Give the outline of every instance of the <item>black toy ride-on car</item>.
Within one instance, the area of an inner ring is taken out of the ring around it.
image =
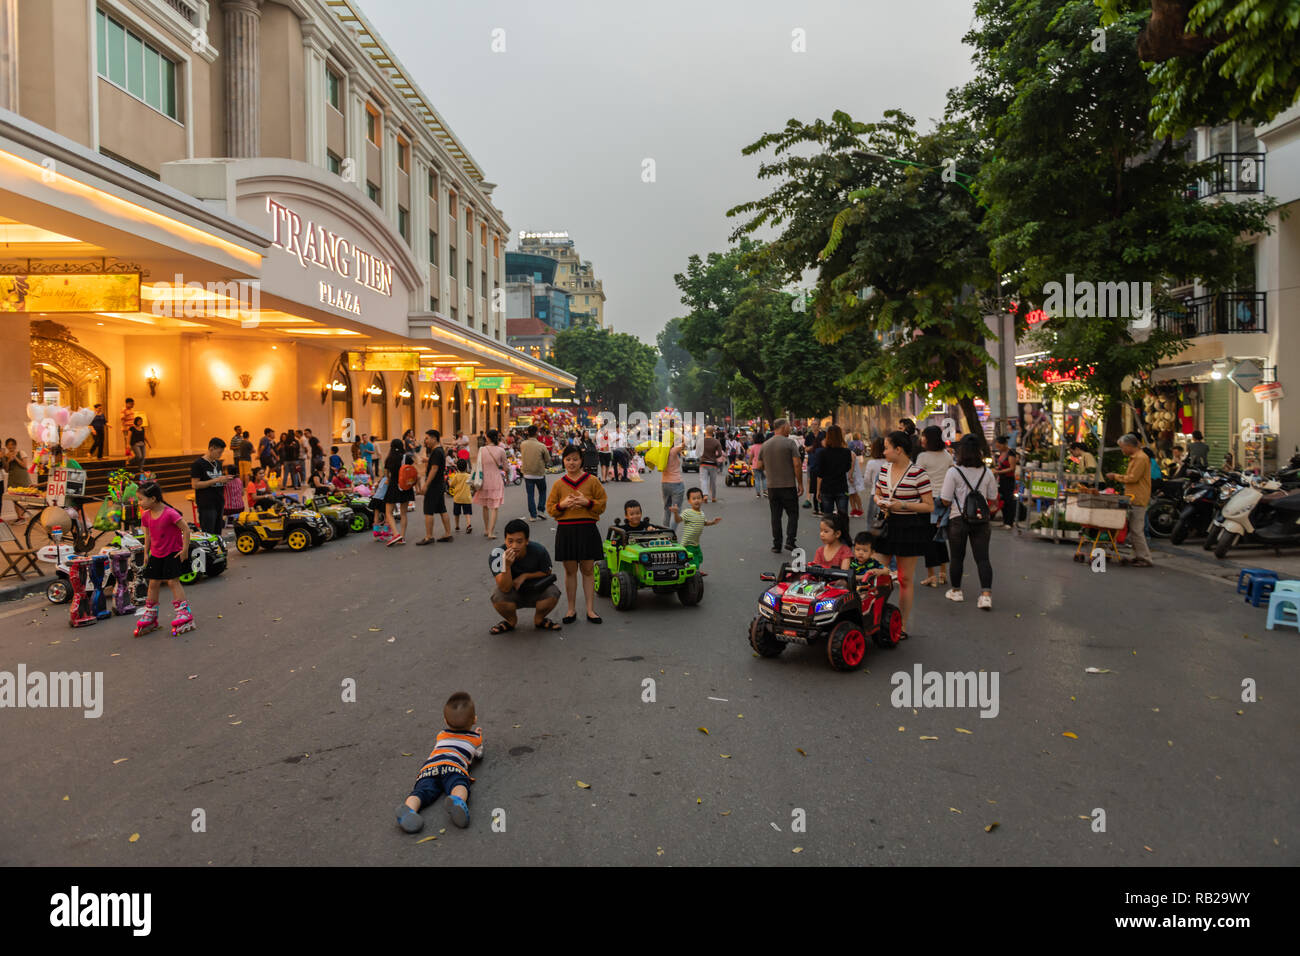
[[[778,574],[761,574],[763,580],[777,582],[759,598],[759,616],[752,620],[749,630],[749,641],[753,650],[763,657],[779,656],[788,644],[811,644],[825,638],[829,663],[835,670],[852,671],[861,667],[865,659],[868,639],[882,649],[894,649],[902,635],[902,617],[898,609],[887,601],[893,589],[893,580],[888,570],[880,569],[869,572],[860,579],[851,571],[813,566],[799,572],[786,563],[782,565]]]

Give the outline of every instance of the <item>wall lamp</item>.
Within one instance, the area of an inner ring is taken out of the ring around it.
[[[150,367],[148,376],[146,381],[151,397],[155,396],[157,387],[159,383],[158,374],[155,367]]]

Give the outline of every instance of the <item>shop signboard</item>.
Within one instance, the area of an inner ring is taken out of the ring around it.
[[[477,376],[477,374],[472,366],[467,366],[463,367],[455,367],[456,380],[463,382],[472,382]]]
[[[0,312],[67,313],[98,312],[140,312],[140,273],[86,274],[60,274],[0,274]]]
[[[348,363],[350,371],[372,371],[376,372],[393,371],[419,371],[419,353],[412,351],[379,351],[377,352],[348,352]]]
[[[1033,479],[1030,484],[1031,495],[1035,498],[1050,499],[1056,499],[1059,495],[1059,487],[1056,481]]]
[[[1258,364],[1250,360],[1243,360],[1232,371],[1228,373],[1227,378],[1240,388],[1244,392],[1250,393],[1256,385],[1262,384],[1263,371]]]
[[[530,397],[552,399],[553,389],[550,387],[543,387],[541,388],[534,387]]]
[[[506,390],[509,395],[531,396],[535,386],[531,383],[516,383],[512,382]]]
[[[1270,383],[1262,383],[1254,386],[1252,392],[1255,398],[1260,402],[1281,400],[1284,396],[1282,384],[1275,382]]]
[[[426,382],[430,381],[437,382],[450,382],[459,381],[454,369],[442,367],[436,367],[421,369],[419,375],[419,380]]]
[[[47,504],[58,507],[65,507],[68,494],[77,497],[84,496],[86,477],[85,471],[81,469],[67,468],[55,468],[50,470],[46,491]]]
[[[499,389],[509,388],[510,382],[510,376],[494,376],[473,379],[469,387],[476,390]]]
[[[1022,404],[1037,403],[1042,403],[1042,397],[1041,391],[1017,378],[1016,382],[1017,402]]]

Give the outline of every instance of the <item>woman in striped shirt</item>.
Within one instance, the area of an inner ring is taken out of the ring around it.
[[[874,501],[886,515],[885,529],[872,546],[878,554],[896,556],[900,596],[899,602],[903,623],[903,638],[908,637],[907,626],[913,601],[917,558],[925,553],[933,532],[929,517],[934,509],[932,486],[924,469],[910,460],[910,440],[904,432],[897,431],[885,436],[884,455],[887,465],[881,469],[875,488]]]

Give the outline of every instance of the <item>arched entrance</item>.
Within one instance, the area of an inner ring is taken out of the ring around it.
[[[353,404],[350,378],[345,362],[341,358],[336,364],[326,385],[330,407],[331,433],[334,442],[341,443],[346,430],[345,421],[353,418]],[[354,423],[352,430],[354,439],[357,431]]]
[[[414,407],[415,397],[415,387],[412,374],[408,373],[399,387],[395,401],[395,405],[399,411],[399,425],[403,436],[408,429],[414,431],[415,425]]]
[[[460,434],[463,430],[462,417],[462,411],[464,400],[463,386],[457,382],[452,398],[452,407],[451,411],[452,425],[451,431],[453,436]]]
[[[75,410],[82,408],[93,408],[95,404],[106,404],[109,382],[107,366],[87,349],[66,340],[35,336],[30,339],[31,359],[31,401],[47,404],[56,404]],[[88,437],[85,444],[93,440]]]
[[[388,426],[386,400],[387,394],[383,376],[375,372],[362,398],[364,404],[368,404],[370,409],[367,433],[374,439],[383,439],[388,437]]]

